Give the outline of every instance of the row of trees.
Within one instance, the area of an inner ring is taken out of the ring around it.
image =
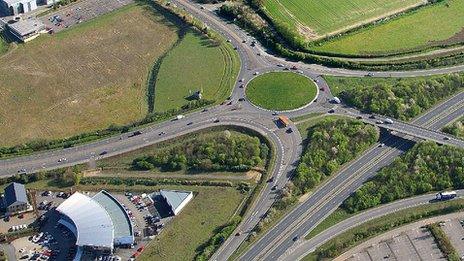
[[[446,126],[443,130],[445,132],[460,138],[464,138],[464,117],[455,122],[450,125]]]
[[[440,100],[460,90],[464,89],[464,75],[460,74],[452,74],[439,77],[435,77],[430,79],[419,79],[416,81],[399,81],[392,84],[381,83],[371,88],[355,88],[343,91],[340,96],[345,102],[362,110],[368,112],[381,114],[403,120],[407,120],[412,118],[424,111],[430,108]]]
[[[181,107],[182,108],[169,110],[165,112],[158,112],[150,113],[144,118],[138,121],[125,125],[119,125],[111,124],[107,129],[90,132],[80,134],[67,138],[52,140],[39,139],[15,146],[5,147],[0,147],[0,158],[29,154],[37,151],[50,150],[60,148],[67,148],[113,135],[129,132],[131,129],[151,123],[161,121],[182,113],[212,104],[216,101],[205,100],[191,101]]]
[[[350,212],[355,212],[400,199],[433,191],[438,191],[453,188],[464,188],[464,149],[448,146],[440,146],[435,143],[429,142],[424,142],[417,144],[405,154],[397,159],[390,165],[384,168],[371,180],[367,182],[343,203],[343,208]]]
[[[372,125],[368,125],[356,120],[346,119],[339,119],[335,120],[331,119],[322,122],[309,129],[308,142],[300,163],[297,168],[295,177],[293,181],[295,186],[295,192],[300,193],[305,193],[321,182],[325,177],[329,176],[338,170],[341,165],[353,159],[360,153],[376,142],[379,136],[378,132]]]
[[[159,168],[164,171],[175,171],[183,169],[187,169],[197,171],[220,171],[224,170],[235,171],[246,171],[253,167],[260,166],[267,157],[269,152],[269,149],[266,144],[260,142],[259,138],[246,135],[242,135],[232,134],[228,131],[224,131],[222,135],[201,137],[190,142],[177,145],[171,148],[153,154],[140,157],[133,160],[132,167],[138,170],[150,170],[155,168]]]

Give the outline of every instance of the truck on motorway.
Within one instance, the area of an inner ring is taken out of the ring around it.
[[[458,194],[454,191],[444,191],[446,192],[441,192],[436,194],[436,199],[439,200],[447,200],[455,198],[457,195]]]

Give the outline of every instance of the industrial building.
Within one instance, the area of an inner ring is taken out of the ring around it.
[[[13,182],[6,187],[4,193],[3,200],[3,204],[5,211],[7,215],[12,215],[32,210],[32,206],[29,203],[26,190],[24,185],[19,183]]]
[[[60,1],[61,0],[0,0],[0,13],[5,16],[16,15],[22,14],[23,13],[27,13],[35,10],[40,6],[46,6],[51,5]]]
[[[67,228],[73,233],[76,238],[77,252],[74,260],[80,260],[83,254],[87,252],[96,252],[104,254],[113,253],[114,247],[118,246],[134,244],[134,236],[132,224],[130,219],[124,208],[112,195],[105,191],[101,191],[91,198],[78,192],[75,193],[58,206],[56,210],[62,215],[59,223]]]
[[[11,24],[7,24],[7,28],[8,28],[10,33],[16,37],[19,41],[23,42],[27,42],[34,39],[40,35],[42,33],[46,33],[46,28],[44,24],[40,21],[38,19],[30,18],[31,19],[21,20]]]
[[[164,199],[170,208],[172,213],[176,215],[182,210],[193,197],[193,193],[191,191],[187,191],[165,190],[160,190],[160,194]]]

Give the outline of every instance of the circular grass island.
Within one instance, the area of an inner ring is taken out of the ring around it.
[[[246,89],[247,98],[255,105],[270,110],[283,111],[297,109],[306,105],[315,99],[317,94],[317,86],[308,78],[302,75],[291,72],[270,72],[256,77],[249,82]]]

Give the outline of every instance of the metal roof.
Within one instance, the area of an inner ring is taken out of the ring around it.
[[[76,245],[81,246],[89,246],[113,248],[114,232],[114,227],[110,216],[102,205],[101,205],[96,201],[91,198],[80,193],[76,192],[66,200],[58,206],[57,211],[65,215],[70,219],[71,219],[76,227],[77,233],[77,240]]]
[[[14,182],[10,184],[5,188],[5,199],[6,207],[8,207],[15,204],[22,203],[28,203],[27,195],[26,190],[24,185],[19,183]]]
[[[160,194],[165,198],[167,202],[171,207],[174,213],[178,212],[176,211],[181,205],[189,196],[193,192],[186,191],[166,190],[160,190]]]
[[[124,209],[120,203],[111,195],[105,191],[101,191],[91,198],[101,205],[106,211],[109,215],[112,221],[114,228],[114,238],[128,237],[133,236],[133,232],[131,222],[129,217]]]
[[[32,19],[21,20],[12,24],[8,24],[8,27],[19,35],[24,36],[35,33],[39,32],[45,29],[45,25],[40,21],[37,19],[30,18]]]

